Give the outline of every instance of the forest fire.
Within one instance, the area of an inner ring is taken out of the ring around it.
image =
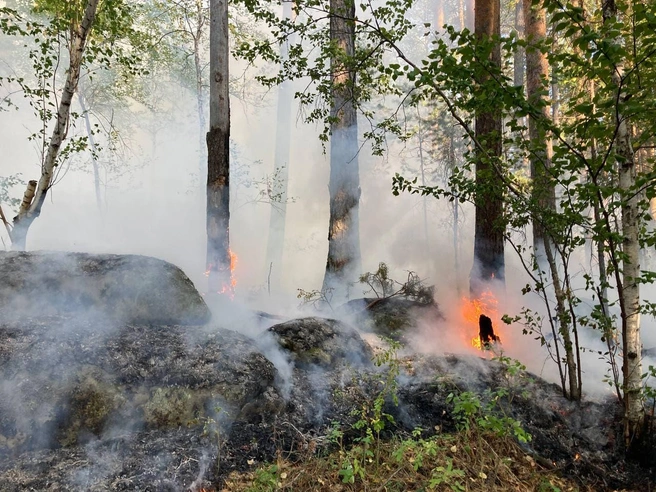
[[[463,296],[461,310],[462,316],[468,329],[471,329],[471,333],[476,335],[471,338],[471,344],[475,349],[484,350],[491,343],[496,342],[500,342],[500,339],[494,332],[492,320],[499,319],[498,308],[498,301],[489,289],[480,295],[480,297],[472,299]]]
[[[238,261],[238,255],[231,250],[229,250],[230,260],[230,280],[228,284],[224,283],[217,291],[218,294],[228,294],[232,299],[234,295],[234,289],[237,284],[237,280],[234,274],[235,269]],[[211,270],[211,265],[204,273],[205,277],[209,278]]]

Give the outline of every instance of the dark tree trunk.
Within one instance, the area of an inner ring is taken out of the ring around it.
[[[331,68],[333,88],[331,112],[334,121],[331,125],[329,194],[330,198],[329,248],[323,290],[333,289],[333,294],[338,300],[348,297],[348,285],[356,280],[360,270],[359,209],[360,190],[359,183],[357,114],[353,94],[356,74],[351,67],[355,49],[355,25],[353,20],[355,16],[355,2],[351,0],[331,0],[330,32],[331,40],[338,49],[336,54],[331,60]]]
[[[208,161],[207,192],[207,270],[209,278],[209,293],[225,293],[231,290],[230,254],[229,243],[230,196],[229,189],[230,180],[229,157],[230,115],[228,86],[229,74],[228,67],[229,61],[228,38],[228,0],[212,0],[210,6],[210,129],[207,135]]]
[[[493,166],[497,165],[502,152],[502,141],[501,137],[502,123],[501,110],[487,110],[476,115],[475,126],[476,137],[484,149],[477,150],[476,161],[476,181],[477,189],[475,201],[475,223],[474,264],[470,278],[470,290],[473,295],[478,295],[484,287],[485,282],[495,279],[503,281],[505,275],[504,248],[503,196],[501,183]],[[500,7],[499,0],[475,0],[475,32],[478,40],[485,40],[500,34]],[[490,54],[492,63],[500,66],[501,62],[500,46],[497,44]],[[480,83],[485,83],[487,79],[482,79]]]

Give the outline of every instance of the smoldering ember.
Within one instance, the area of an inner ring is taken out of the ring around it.
[[[656,99],[656,3],[621,0],[273,0],[79,0],[0,0],[0,489],[4,491],[468,491],[652,491],[656,486]]]

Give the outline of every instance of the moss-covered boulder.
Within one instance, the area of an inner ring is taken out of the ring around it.
[[[372,356],[372,350],[362,339],[356,330],[350,326],[337,320],[315,317],[308,317],[292,320],[272,326],[269,330],[275,337],[282,348],[290,353],[291,359],[299,365],[316,365],[326,367],[330,367],[340,362],[347,362],[360,365],[370,363]]]
[[[210,312],[205,302],[190,280],[181,269],[167,262],[146,256],[50,252],[7,252],[0,255],[0,315],[18,317],[73,313],[93,313],[127,323],[180,324],[205,324],[210,318]]]
[[[375,333],[381,336],[406,344],[409,340],[408,335],[422,323],[436,323],[444,319],[437,304],[433,302],[423,302],[398,296],[385,298],[365,298],[352,300],[340,308],[340,314],[352,318],[354,322],[361,330]]]

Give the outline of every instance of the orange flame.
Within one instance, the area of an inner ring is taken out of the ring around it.
[[[499,320],[498,307],[498,301],[489,289],[481,294],[479,298],[473,299],[463,297],[462,302],[461,313],[464,321],[467,327],[475,335],[471,340],[471,346],[481,351],[482,346],[479,334],[479,320],[481,313],[489,317],[494,321]]]
[[[228,251],[230,259],[230,283],[227,285],[223,285],[220,290],[217,291],[218,294],[228,294],[232,298],[234,295],[234,289],[237,284],[237,280],[234,274],[238,261],[238,257],[236,253],[229,249]],[[204,273],[205,277],[210,277],[211,268],[208,268]]]

